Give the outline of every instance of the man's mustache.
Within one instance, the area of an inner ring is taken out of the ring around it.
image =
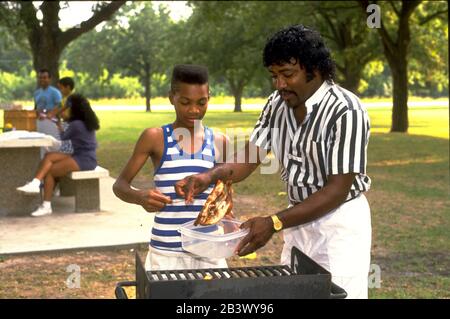
[[[296,93],[292,91],[286,90],[278,90],[279,94],[282,95],[284,93],[290,93],[296,95]]]

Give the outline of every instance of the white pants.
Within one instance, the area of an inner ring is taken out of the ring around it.
[[[155,249],[150,246],[149,251],[147,255],[145,263],[145,267],[146,271],[157,270],[169,270],[192,269],[221,268],[227,268],[228,266],[225,259],[211,259],[203,258],[187,253],[169,252],[171,251],[163,251]]]
[[[359,197],[343,204],[323,217],[309,223],[299,226],[290,228],[283,231],[284,243],[281,259],[282,264],[291,265],[291,248],[295,246],[331,273],[333,282],[347,291],[347,298],[356,299],[368,298],[368,278],[370,266],[371,234],[371,227],[370,208],[366,198],[362,193]]]

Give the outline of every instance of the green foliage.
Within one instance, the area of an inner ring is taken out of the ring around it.
[[[381,60],[373,60],[367,64],[364,68],[362,73],[362,77],[359,88],[360,95],[363,97],[377,96],[378,97],[387,97],[392,96],[392,83],[390,80],[390,71],[385,62]]]
[[[115,66],[113,58],[113,45],[112,45],[117,34],[108,22],[101,31],[92,30],[91,32],[82,35],[78,40],[71,43],[63,53],[62,59],[67,65],[67,67],[78,72],[86,72],[94,77],[98,77],[102,75],[105,69],[112,71],[114,70]]]
[[[371,61],[378,59],[382,56],[382,52],[377,33],[373,30],[367,27],[365,15],[362,11],[359,4],[353,1],[342,2],[326,1],[314,1],[307,6],[310,14],[306,15],[305,21],[321,33],[331,51],[336,64],[337,83],[352,91],[357,91],[362,84],[364,86],[360,81],[364,75],[364,67]]]
[[[194,10],[186,26],[187,31],[182,36],[188,38],[182,44],[184,49],[183,54],[187,62],[207,65],[211,74],[219,81],[226,80],[231,87],[241,81],[247,84],[253,76],[255,70],[260,64],[260,60],[256,58],[259,52],[256,50],[255,41],[252,41],[244,31],[245,30],[248,3],[210,2],[193,2]]]
[[[175,63],[198,63],[207,65],[211,74],[211,90],[214,95],[220,96],[241,93],[246,97],[267,96],[273,90],[268,73],[262,65],[262,50],[267,37],[286,25],[301,23],[316,29],[322,34],[337,63],[337,83],[349,88],[353,86],[364,96],[392,96],[391,72],[381,52],[382,48],[376,29],[367,29],[365,17],[358,2],[308,1],[207,1],[190,1],[194,14],[186,21],[173,22],[164,8],[155,11],[150,2],[132,2],[122,7],[114,18],[99,28],[82,35],[64,50],[60,63],[61,75],[69,69],[76,80],[78,89],[82,89],[94,98],[107,97],[132,97],[145,95],[144,87],[146,78],[150,84],[152,96],[166,96],[169,88],[170,71]],[[409,54],[409,94],[424,96],[448,96],[448,22],[446,14],[438,14],[447,8],[446,1],[424,1],[411,16],[411,42]],[[31,54],[25,37],[13,37],[5,27],[15,21],[16,15],[7,21],[3,19],[12,7],[18,7],[15,3],[10,2],[0,5],[0,71],[14,74],[14,81],[11,77],[0,80],[3,84],[2,97],[28,99],[33,89],[30,76],[32,68]],[[393,37],[398,19],[392,7],[400,8],[400,1],[380,2],[387,30]],[[434,19],[426,20],[435,14]]]
[[[409,65],[409,79],[410,91],[419,96],[430,96],[435,97],[444,96],[448,96],[448,23],[447,14],[438,16],[435,18],[424,23],[426,17],[447,9],[447,2],[443,1],[427,1],[419,6],[412,18],[413,22],[411,26],[411,31],[413,35],[411,43],[411,57]]]
[[[0,101],[9,101],[25,99],[30,99],[33,93],[36,88],[36,76],[34,71],[28,76],[23,76],[13,73],[5,72],[0,70]]]
[[[161,6],[157,12],[153,9],[151,1],[146,3],[132,3],[122,8],[119,14],[123,19],[106,23],[100,32],[91,32],[72,44],[64,55],[68,62],[68,66],[78,72],[85,72],[94,78],[86,80],[86,88],[95,98],[104,97],[131,97],[142,96],[146,93],[144,87],[147,82],[153,95],[166,95],[168,90],[168,73],[173,61],[168,53],[171,46],[170,31],[172,23],[166,9]],[[108,73],[105,78],[105,69]]]
[[[18,71],[22,73],[24,72],[28,73],[32,71],[31,59],[31,55],[29,54],[28,47],[22,42],[17,42],[6,28],[0,25],[0,70],[8,72],[16,72]]]
[[[170,66],[167,52],[168,52],[171,43],[168,30],[172,22],[171,21],[167,11],[163,6],[160,6],[158,13],[154,11],[150,2],[142,4],[142,8],[137,7],[138,13],[128,17],[128,26],[119,28],[117,31],[118,40],[114,48],[114,60],[117,67],[122,68],[126,74],[139,77],[143,82],[146,75],[148,65],[151,73],[164,73]]]

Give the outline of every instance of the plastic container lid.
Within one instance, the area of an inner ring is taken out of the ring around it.
[[[224,219],[217,223],[218,224],[203,226],[199,225],[194,227],[194,221],[188,222],[180,226],[179,232],[182,234],[193,238],[206,240],[211,241],[226,241],[235,239],[241,237],[243,237],[249,233],[249,229],[241,229],[239,228],[242,222],[237,220],[231,219]],[[236,227],[236,231],[228,231],[235,227]],[[220,232],[221,227],[225,231],[221,234]]]
[[[235,253],[235,249],[243,238],[249,233],[249,229],[241,229],[239,228],[242,222],[232,219],[223,219],[216,224],[205,226],[194,226],[194,221],[191,221],[182,225],[179,230],[181,236],[182,248],[186,251],[201,257],[204,257],[214,259],[231,257]]]

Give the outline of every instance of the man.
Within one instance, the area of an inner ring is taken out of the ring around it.
[[[281,165],[281,177],[287,185],[289,200],[289,207],[270,216],[252,218],[242,225],[251,230],[236,249],[239,255],[246,255],[265,245],[275,232],[283,229],[284,245],[280,261],[289,265],[291,248],[295,246],[331,272],[334,282],[346,290],[349,298],[367,298],[368,275],[370,264],[371,231],[370,208],[363,193],[370,188],[370,180],[366,173],[366,157],[369,134],[369,120],[366,110],[354,94],[334,84],[334,63],[319,33],[300,25],[288,27],[274,34],[265,45],[263,56],[264,64],[270,72],[277,91],[272,94],[263,110],[246,147],[246,158],[244,163],[224,163],[206,172],[183,179],[175,185],[176,192],[185,197],[187,202],[191,201],[193,196],[219,179],[239,182],[251,174],[262,161],[258,156],[256,163],[250,163],[249,149],[256,148],[258,154],[263,150],[272,152]]]
[[[171,80],[169,99],[175,110],[174,121],[160,127],[153,127],[144,130],[137,142],[133,154],[115,182],[113,190],[117,197],[127,202],[140,205],[147,211],[156,213],[151,233],[149,248],[145,264],[146,270],[160,270],[218,268],[228,267],[225,259],[215,259],[201,258],[191,254],[183,249],[181,241],[181,236],[178,230],[182,224],[195,220],[213,187],[206,189],[189,205],[175,202],[177,197],[173,190],[176,181],[195,172],[202,172],[214,166],[218,161],[223,162],[226,157],[225,153],[227,140],[226,136],[212,131],[201,123],[207,111],[209,98],[208,71],[206,67],[198,65],[181,64],[174,67]],[[132,181],[136,175],[150,159],[155,169],[153,176],[155,187],[149,189],[137,190],[131,186]]]
[[[37,115],[37,131],[43,133],[50,135],[59,140],[59,132],[54,122],[56,114],[61,105],[62,97],[60,92],[54,87],[50,85],[51,81],[51,75],[48,69],[41,69],[38,74],[38,80],[39,88],[34,93],[34,102]],[[42,147],[41,150],[41,158],[43,158],[45,151]],[[51,150],[58,150],[56,149],[48,149]]]

